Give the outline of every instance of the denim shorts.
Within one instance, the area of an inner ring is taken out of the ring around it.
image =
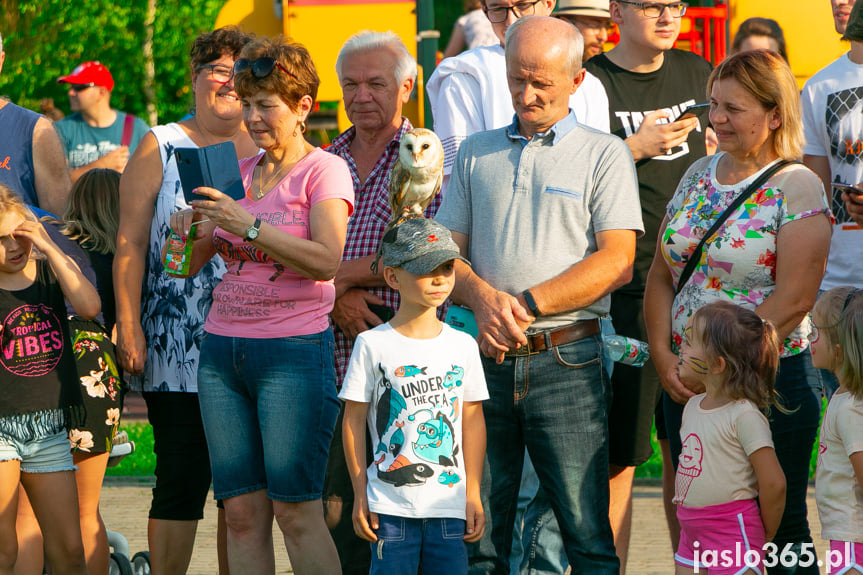
[[[467,575],[468,569],[467,547],[463,539],[466,524],[465,520],[452,518],[408,518],[379,514],[379,527],[376,533],[379,541],[371,543],[372,557],[370,575],[415,575],[421,563],[423,567],[423,573],[443,573],[457,575]]]
[[[198,393],[210,457],[216,499],[225,499],[265,488],[270,499],[287,502],[309,501],[321,498],[328,452],[339,408],[335,383],[333,332],[329,329],[317,334],[269,339],[254,339],[206,334],[202,344],[198,377]]]
[[[65,471],[74,471],[76,467],[73,462],[68,435],[64,431],[27,441],[21,441],[4,434],[0,434],[0,462],[15,460],[20,461],[20,471],[26,473],[49,473]]]

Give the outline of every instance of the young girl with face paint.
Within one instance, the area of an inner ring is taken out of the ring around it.
[[[816,472],[816,500],[822,527],[822,538],[830,541],[831,556],[828,561],[833,573],[863,573],[863,457],[863,291],[844,285],[830,290],[819,298],[812,312],[814,329],[811,338],[812,360],[816,367],[833,371],[839,382],[839,387],[830,400],[821,425],[819,454]]]
[[[675,558],[677,574],[709,571],[710,575],[750,573],[761,573],[765,544],[775,533],[783,513],[785,501],[785,479],[775,453],[768,421],[761,411],[774,403],[773,384],[778,366],[780,345],[774,327],[752,311],[727,302],[716,302],[700,308],[688,321],[679,355],[679,376],[689,387],[705,391],[691,398],[686,405],[680,432],[683,446],[677,470],[674,501],[681,526],[681,539]]]
[[[38,517],[45,541],[45,550],[55,574],[87,574],[78,516],[77,494],[67,429],[84,415],[80,387],[68,328],[65,300],[69,301],[78,315],[90,320],[99,313],[101,305],[96,289],[84,276],[73,260],[62,252],[18,196],[6,186],[0,185],[0,347],[0,574],[12,573],[18,551],[15,524],[20,480]],[[37,259],[33,255],[34,248],[43,256]]]

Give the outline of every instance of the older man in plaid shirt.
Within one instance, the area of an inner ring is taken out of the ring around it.
[[[342,157],[348,164],[353,179],[355,195],[354,213],[349,221],[342,263],[335,279],[337,299],[331,316],[335,327],[337,381],[340,385],[345,373],[355,337],[361,332],[387,321],[399,307],[399,293],[386,286],[382,276],[373,274],[370,267],[390,215],[388,186],[390,171],[397,160],[401,136],[412,127],[408,119],[402,116],[402,107],[408,100],[417,76],[416,62],[394,33],[362,32],[348,39],[340,51],[336,65],[347,114],[353,126],[334,139],[328,151]],[[354,535],[351,518],[353,491],[345,466],[341,435],[341,413],[330,450],[324,493],[326,517],[338,550],[344,574],[368,574],[370,564],[370,545]],[[440,203],[439,195],[428,208],[426,215],[432,218]]]

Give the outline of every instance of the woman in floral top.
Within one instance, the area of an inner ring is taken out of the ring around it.
[[[777,161],[801,157],[803,138],[799,100],[795,78],[785,62],[774,52],[754,51],[735,54],[714,70],[707,84],[710,97],[710,120],[719,141],[719,154],[696,161],[683,177],[669,205],[645,291],[645,311],[652,356],[662,380],[664,414],[675,468],[681,447],[679,433],[683,404],[699,390],[688,389],[679,379],[677,351],[688,319],[699,307],[721,299],[751,309],[774,324],[785,342],[775,387],[788,414],[773,410],[769,417],[777,454],[787,480],[786,510],[774,541],[780,550],[789,542],[798,554],[803,543],[811,542],[806,516],[805,499],[810,457],[820,415],[820,383],[811,364],[807,338],[810,328],[808,313],[814,303],[830,247],[831,217],[818,176],[801,165],[790,165],[773,175],[733,213],[704,246],[698,265],[678,295],[674,292],[688,258],[709,228],[742,191]],[[770,572],[782,572],[779,565]]]

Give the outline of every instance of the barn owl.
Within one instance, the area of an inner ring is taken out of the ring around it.
[[[390,228],[403,218],[422,216],[424,211],[440,190],[443,177],[443,166],[444,154],[440,140],[432,130],[417,128],[406,132],[401,139],[398,162],[391,169],[389,190],[392,214]]]
[[[422,217],[425,210],[439,192],[442,184],[444,154],[441,142],[435,133],[428,129],[416,128],[406,132],[401,139],[398,160],[391,169],[389,185],[389,198],[391,210],[391,219],[384,231],[384,235],[403,220],[416,217]],[[377,273],[379,260],[381,256],[380,244],[375,258],[370,267],[373,273]]]

